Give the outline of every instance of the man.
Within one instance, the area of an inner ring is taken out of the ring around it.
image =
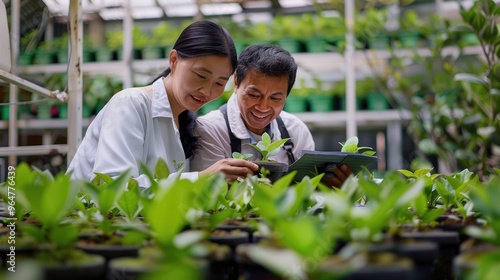
[[[253,154],[255,160],[259,153],[248,144],[260,141],[262,136],[266,131],[274,141],[285,138],[291,138],[279,153],[270,159],[281,162],[293,163],[301,154],[303,150],[315,150],[315,144],[312,136],[306,125],[297,117],[283,110],[286,98],[291,91],[296,78],[297,66],[290,53],[276,45],[253,45],[244,49],[240,55],[237,68],[233,78],[235,87],[234,92],[226,104],[219,109],[198,118],[195,133],[200,136],[200,148],[197,149],[191,162],[191,171],[203,170],[219,160],[232,157],[232,152],[236,151],[245,154]],[[339,187],[352,172],[345,164],[337,168],[332,168],[325,178],[324,183],[330,186]]]

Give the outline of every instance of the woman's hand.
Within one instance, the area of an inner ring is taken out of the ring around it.
[[[338,166],[334,164],[327,164],[324,169],[325,174],[322,179],[322,182],[326,185],[332,187],[340,188],[342,185],[346,180],[352,173],[352,172],[349,167],[345,164]]]
[[[206,169],[199,172],[200,176],[208,174],[213,175],[211,174],[216,174],[221,172],[225,174],[226,178],[231,181],[236,180],[239,178],[246,178],[248,174],[252,175],[256,171],[258,170],[258,165],[249,161],[241,159],[228,158],[224,159],[218,161]]]

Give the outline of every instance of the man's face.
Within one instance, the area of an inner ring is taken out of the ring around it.
[[[283,108],[287,94],[288,82],[288,75],[278,76],[280,77],[268,76],[260,73],[255,70],[250,70],[245,78],[241,81],[240,85],[235,87],[235,91],[237,95],[238,104],[241,112],[241,116],[248,130],[259,135],[262,135],[271,121],[278,117]]]

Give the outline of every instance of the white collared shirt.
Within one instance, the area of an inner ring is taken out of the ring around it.
[[[220,110],[215,110],[205,115],[197,118],[197,122],[195,130],[196,134],[200,137],[200,148],[195,151],[194,157],[191,161],[191,170],[196,171],[204,170],[219,160],[232,157],[230,141],[224,117]],[[282,111],[280,115],[294,144],[293,153],[296,159],[300,157],[303,150],[315,150],[315,144],[312,136],[307,126],[297,117],[289,113]],[[255,159],[258,152],[249,145],[250,141],[249,133],[241,117],[241,113],[237,101],[237,96],[233,93],[227,103],[227,111],[230,128],[235,136],[241,140],[241,154],[253,154]],[[276,120],[271,121],[271,130],[272,140],[275,141],[282,138]],[[269,158],[276,161],[288,163],[288,157],[285,150],[281,149],[279,153],[275,156]],[[252,134],[253,141],[261,141],[261,135]]]
[[[103,173],[115,178],[130,168],[132,177],[138,181],[140,187],[148,188],[151,184],[146,175],[141,173],[139,163],[143,163],[152,173],[158,159],[161,158],[167,162],[171,174],[176,172],[183,171],[181,177],[196,180],[199,172],[188,172],[190,168],[189,162],[185,157],[183,148],[180,139],[180,134],[174,122],[169,100],[162,79],[159,79],[153,83],[153,95],[152,100],[142,88],[129,88],[116,93],[90,124],[75,156],[68,167],[68,172],[72,172],[72,179],[79,179],[92,180],[95,176],[94,172]]]

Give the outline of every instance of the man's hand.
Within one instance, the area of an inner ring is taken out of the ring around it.
[[[324,170],[325,174],[322,179],[322,183],[323,183],[328,186],[333,187],[340,188],[342,185],[346,180],[352,173],[352,172],[349,167],[345,164],[338,166],[335,164],[327,164]]]

